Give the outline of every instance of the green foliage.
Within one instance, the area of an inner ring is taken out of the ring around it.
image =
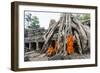
[[[32,14],[30,13],[25,15],[25,19],[28,23],[29,27],[28,25],[28,28],[36,29],[40,27],[39,22],[39,18],[36,16],[32,16]]]
[[[32,21],[31,20],[31,16],[32,16],[30,13],[25,15],[25,20],[28,22]]]
[[[41,27],[37,24],[39,24],[39,20],[36,16],[32,16],[31,23],[31,25],[29,25],[33,28],[38,28]]]
[[[86,20],[90,19],[90,15],[88,14],[82,14],[84,15],[80,16],[80,20]]]

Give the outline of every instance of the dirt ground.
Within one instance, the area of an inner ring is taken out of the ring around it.
[[[28,52],[24,54],[24,61],[27,61],[25,62],[30,61],[43,61],[56,60],[66,60],[79,59],[89,59],[90,58],[90,54],[78,55],[80,54],[75,53],[71,55],[65,56],[64,56],[60,54],[59,56],[59,54],[55,56],[51,57],[48,57],[44,54],[39,54],[41,53],[34,51],[30,51],[32,52]]]

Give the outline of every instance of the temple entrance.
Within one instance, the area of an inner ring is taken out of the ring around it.
[[[32,42],[31,45],[31,50],[36,50],[36,42]]]
[[[40,42],[38,43],[39,47],[38,45],[39,50],[41,50],[43,46],[44,42]]]
[[[24,47],[25,45],[25,48],[29,48],[29,43],[25,43]]]

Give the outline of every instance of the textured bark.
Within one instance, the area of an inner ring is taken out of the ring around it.
[[[56,31],[58,31],[58,38],[57,36],[58,40],[57,38],[58,49],[58,53],[57,51],[56,55],[60,54],[67,55],[66,51],[65,47],[66,48],[67,41],[65,41],[66,39],[66,35],[67,37],[70,33],[71,34],[76,37],[75,38],[75,39],[77,43],[79,48],[78,49],[80,54],[81,54],[85,53],[83,52],[89,49],[90,47],[90,30],[89,26],[85,25],[84,25],[78,20],[73,16],[70,14],[63,13],[60,18],[58,22],[55,22],[54,19],[52,23],[51,21],[50,24],[48,25],[50,25],[48,30],[44,37],[45,41],[45,42],[42,48],[41,53],[42,53],[46,52],[51,42],[51,40]],[[72,30],[73,29],[75,30]]]
[[[74,28],[78,31],[81,43],[82,50],[84,51],[86,49],[88,41],[87,43],[87,41],[88,39],[84,29],[82,26],[84,24],[80,24],[82,23],[80,22],[76,19],[73,17],[71,17],[73,23],[72,28],[74,25]]]
[[[54,22],[50,27],[44,37],[45,41],[45,42],[40,52],[41,53],[42,53],[46,52],[51,42],[51,40],[55,32],[59,27],[58,24],[59,26],[60,21],[56,22]],[[61,18],[60,20],[62,20]],[[50,24],[51,24],[51,23],[50,22]]]
[[[75,39],[76,43],[77,41],[78,46],[78,50],[81,55],[82,53],[82,51],[81,42],[77,31],[74,31],[76,41]]]
[[[87,25],[82,25],[83,28],[87,36],[87,47],[84,49],[85,51],[90,50],[90,27]]]

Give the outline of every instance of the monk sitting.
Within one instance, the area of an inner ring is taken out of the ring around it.
[[[47,55],[50,57],[54,55],[58,52],[58,48],[57,50],[58,46],[56,40],[53,40],[50,45],[47,51]]]

